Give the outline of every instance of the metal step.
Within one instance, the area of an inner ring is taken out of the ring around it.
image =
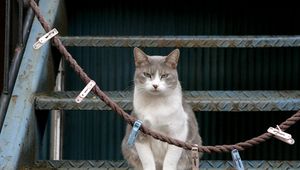
[[[300,91],[185,91],[184,95],[188,103],[192,105],[194,111],[295,111],[300,110]],[[81,92],[71,91],[63,92],[40,93],[35,96],[35,108],[39,110],[110,110],[110,108],[98,98],[98,97],[91,93],[79,104],[75,102],[75,98]],[[126,91],[110,91],[104,92],[125,110],[132,110],[132,92]]]
[[[56,161],[45,160],[41,161],[37,161],[32,165],[24,167],[28,170],[41,169],[74,169],[90,169],[113,170],[111,169],[118,170],[131,170],[133,169],[127,165],[129,164],[125,161],[108,161],[86,160],[68,160]],[[243,160],[243,164],[245,169],[300,169],[300,161],[279,161],[249,160]],[[202,169],[234,169],[233,161],[220,160],[201,160],[199,168]]]
[[[60,37],[62,43],[66,46],[76,46],[107,47],[191,47],[212,47],[235,48],[250,48],[273,47],[300,47],[300,36],[108,36],[102,37],[78,36],[67,37]]]

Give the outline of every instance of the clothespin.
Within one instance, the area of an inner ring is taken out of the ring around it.
[[[91,80],[85,87],[81,92],[76,98],[76,100],[75,98],[76,103],[80,103],[87,95],[92,89],[96,84],[95,81]]]
[[[244,167],[238,151],[237,149],[233,149],[231,152],[232,157],[234,165],[237,170],[244,170]]]
[[[275,135],[274,137],[282,141],[291,145],[295,143],[295,140],[291,137],[293,136],[287,133],[282,131],[278,125],[277,124],[277,128],[270,127],[267,131],[272,134]]]
[[[142,121],[141,120],[137,120],[137,122],[136,120],[133,126],[127,142],[129,146],[133,146],[134,143],[138,134],[139,129],[142,124]]]
[[[199,155],[198,146],[197,144],[193,144],[195,145],[193,146],[191,151],[192,153],[191,152],[192,156],[192,170],[199,170]]]
[[[34,49],[38,49],[42,46],[49,40],[53,37],[58,34],[57,28],[56,30],[55,28],[53,29],[41,37],[39,39],[33,46]]]

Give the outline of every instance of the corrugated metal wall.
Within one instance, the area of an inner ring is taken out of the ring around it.
[[[220,8],[216,8],[213,3],[198,7],[193,4],[188,5],[184,4],[163,5],[149,2],[142,4],[137,2],[132,5],[117,1],[102,3],[95,1],[88,1],[84,4],[67,0],[69,35],[196,35],[277,35],[300,34],[300,28],[297,24],[299,12],[283,8],[271,9],[258,8],[252,9]],[[183,89],[188,90],[263,90],[300,89],[300,60],[299,56],[300,52],[299,48],[231,49],[208,49],[196,48],[190,49],[182,48],[179,69]],[[94,159],[117,160],[122,159],[120,145],[124,132],[124,121],[113,112],[89,111],[68,111],[65,118],[64,159]],[[201,134],[205,145],[235,143],[260,134],[266,130],[270,125],[274,125],[282,121],[293,113],[269,112],[246,112],[238,113],[216,112],[202,112],[197,114]],[[77,61],[97,84],[104,90],[132,90],[132,81],[134,69],[132,52],[131,48],[75,48],[70,48]],[[277,159],[282,160],[299,159],[300,147],[299,143],[300,135],[295,132],[300,126],[296,125],[290,130],[297,143],[293,146],[288,146],[280,141],[272,140],[241,153],[243,159]],[[69,67],[67,73],[67,90],[80,90],[85,86]],[[173,49],[167,48],[148,48],[144,50],[150,54],[167,54]],[[219,154],[205,155],[205,159],[230,159],[230,154]]]

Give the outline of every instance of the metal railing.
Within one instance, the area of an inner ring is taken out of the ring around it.
[[[7,110],[11,95],[17,76],[22,59],[24,50],[24,44],[26,44],[30,31],[29,31],[33,21],[34,14],[31,8],[28,8],[28,4],[27,0],[18,0],[18,24],[15,26],[18,26],[18,40],[13,51],[12,58],[10,51],[11,38],[10,34],[11,26],[11,0],[6,0],[6,16],[5,32],[4,65],[4,74],[3,93],[1,94],[0,103],[1,103],[0,108],[0,133],[2,128],[4,120]],[[23,18],[24,9],[26,9],[26,15],[24,19]]]
[[[51,114],[50,137],[50,159],[53,160],[61,160],[62,158],[62,153],[63,133],[63,110],[53,110],[52,109]],[[60,61],[58,71],[59,69],[56,79],[56,83],[54,91],[55,91],[59,92],[64,91],[64,61],[62,58]]]

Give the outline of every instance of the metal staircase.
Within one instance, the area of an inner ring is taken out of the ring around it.
[[[300,36],[159,36],[151,37],[130,36],[124,37],[120,36],[106,37],[66,37],[62,36],[60,38],[65,46],[111,47],[163,47],[208,48],[238,48],[291,47],[300,47]],[[241,112],[262,111],[296,111],[300,110],[300,90],[287,90],[273,91],[265,90],[263,91],[257,90],[255,91],[185,91],[184,95],[195,111]],[[46,90],[41,90],[31,91],[27,94],[31,100],[30,102],[34,107],[30,113],[32,114],[39,110],[110,110],[110,108],[97,97],[91,93],[81,103],[77,104],[74,99],[81,92],[77,91],[65,91],[57,92]],[[131,169],[126,162],[122,161],[70,160],[31,160],[29,165],[28,161],[21,166],[25,169]],[[294,161],[278,161],[248,160],[243,162],[246,169],[267,169],[271,168],[280,169],[300,169],[300,160]],[[106,94],[125,110],[132,110],[132,92],[128,91],[107,91]],[[204,160],[200,162],[200,169],[230,169],[234,168],[232,161],[216,161]],[[25,77],[20,75],[19,82],[25,83],[28,81],[20,80]],[[49,53],[50,49],[40,52],[45,55]],[[42,9],[48,9],[43,1]],[[33,41],[28,41],[30,46]],[[39,58],[37,62],[42,62]],[[20,101],[16,101],[16,106]],[[43,66],[47,65],[44,62]],[[39,54],[33,54],[38,56]]]
[[[232,47],[252,48],[267,47],[299,47],[300,38],[296,36],[286,37],[207,37],[186,37],[182,37],[177,37],[62,37],[60,38],[66,46],[122,47],[142,46],[143,47]],[[185,91],[184,95],[188,102],[192,106],[194,111],[224,111],[228,112],[271,111],[298,111],[300,108],[300,91],[295,90],[277,91],[268,91]],[[67,91],[63,92],[37,93],[35,97],[35,108],[38,110],[111,110],[108,106],[100,100],[97,96],[90,94],[79,104],[74,100],[80,91]],[[37,161],[32,168],[55,168],[59,169],[70,168],[93,168],[116,169],[131,169],[126,162],[104,161],[69,161]],[[277,168],[279,169],[300,168],[300,161],[256,161],[250,160],[243,162],[246,169],[260,169]],[[105,91],[108,96],[125,110],[132,110],[132,92],[128,91]],[[212,168],[223,169],[227,169],[234,168],[232,161],[215,161],[203,160],[200,164],[201,169],[208,169]]]

